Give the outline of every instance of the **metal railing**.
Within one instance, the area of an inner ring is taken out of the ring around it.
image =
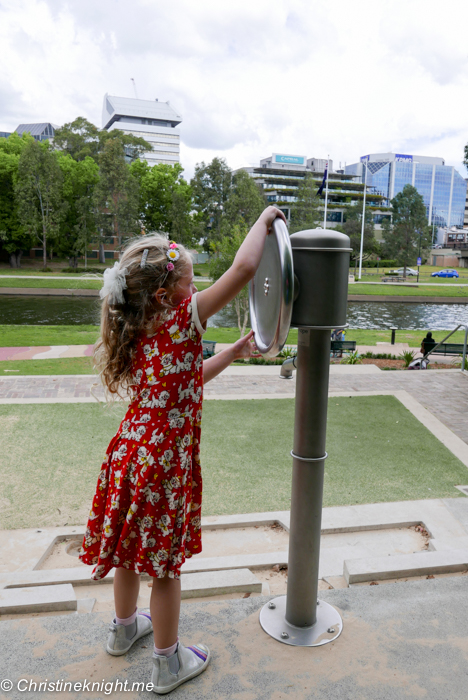
[[[445,343],[447,339],[453,335],[458,329],[463,328],[465,329],[465,337],[464,339],[463,350],[461,368],[461,372],[465,372],[465,366],[467,350],[468,332],[468,325],[463,324],[459,324],[456,328],[449,333],[445,338],[436,345],[428,352],[424,355],[423,359],[425,359],[439,347]]]

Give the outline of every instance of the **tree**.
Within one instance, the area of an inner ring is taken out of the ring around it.
[[[26,144],[33,140],[28,133],[20,137],[15,133],[8,138],[0,138],[0,240],[3,248],[9,255],[9,261],[12,268],[21,268],[21,258],[23,251],[29,249],[33,244],[34,237],[22,227],[19,219],[17,202],[15,198],[15,184],[17,177],[20,154]]]
[[[199,214],[203,226],[204,248],[209,251],[211,242],[221,240],[222,236],[221,226],[226,203],[231,193],[232,179],[232,172],[225,160],[215,157],[210,164],[201,163],[196,165],[194,176],[190,183],[193,191],[194,207]]]
[[[77,117],[74,121],[66,124],[55,131],[54,146],[68,154],[77,162],[89,157],[97,161],[108,140],[118,139],[123,146],[128,160],[134,160],[144,153],[152,150],[152,145],[142,138],[116,130],[109,131],[105,130],[100,131],[96,126],[83,117]]]
[[[103,236],[110,235],[117,237],[119,246],[122,242],[122,238],[139,232],[141,227],[139,220],[138,182],[126,163],[124,147],[119,138],[107,140],[99,156],[99,180],[94,191],[94,204],[96,211],[97,223],[101,233],[100,254],[100,261],[105,263],[103,244]]]
[[[362,226],[362,206],[358,205],[348,207],[346,210],[346,219],[340,229],[344,233],[349,236],[352,250],[351,257],[355,264],[355,275],[358,261],[360,257]],[[373,214],[371,210],[367,208],[365,210],[364,234],[363,249],[363,260],[368,258],[375,250],[375,235],[373,218]]]
[[[192,207],[192,197],[191,188],[182,176],[183,168],[178,163],[173,166],[166,164],[158,164],[151,167],[146,162],[136,161],[130,166],[130,170],[139,182],[139,205],[140,217],[146,232],[164,232],[179,242],[188,245],[193,244],[193,231],[192,218],[190,214]]]
[[[319,210],[320,203],[320,199],[317,193],[317,183],[311,173],[307,174],[297,189],[296,194],[296,201],[292,208],[291,214],[290,233],[292,233],[303,230],[313,229],[320,225],[323,216]]]
[[[68,123],[57,129],[54,136],[54,146],[60,150],[68,154],[76,161],[83,161],[87,156],[97,160],[101,145],[100,133],[97,127],[83,117],[78,117],[72,122]]]
[[[391,200],[392,212],[392,223],[385,219],[382,225],[387,257],[396,259],[398,264],[404,267],[403,277],[406,278],[406,268],[415,263],[421,248],[431,247],[431,229],[427,224],[426,209],[423,198],[416,188],[408,184]]]
[[[230,235],[223,238],[216,246],[216,253],[212,258],[210,264],[210,275],[214,281],[218,280],[232,265],[236,254],[247,234],[248,230],[245,224],[239,223],[233,226]],[[237,317],[237,322],[240,333],[240,337],[244,337],[249,317],[249,306],[248,285],[241,290],[241,292],[228,304],[235,309]]]
[[[231,188],[228,195],[225,206],[225,219],[230,224],[243,223],[250,229],[267,205],[266,199],[262,191],[259,186],[250,176],[245,170],[240,170],[233,175]]]
[[[47,265],[47,243],[51,243],[58,234],[61,221],[66,209],[66,204],[62,198],[63,175],[58,162],[58,157],[47,141],[42,143],[32,140],[23,148],[19,158],[17,180],[15,186],[15,196],[18,208],[18,217],[25,231],[38,238],[43,248],[43,259],[44,269]]]
[[[70,267],[77,267],[78,259],[85,251],[95,230],[95,217],[93,203],[94,190],[99,180],[99,169],[97,164],[91,157],[87,156],[82,160],[76,161],[69,154],[59,153],[59,163],[64,177],[62,195],[67,204],[66,212],[60,227],[60,236],[58,240],[58,249],[60,253],[68,257]]]

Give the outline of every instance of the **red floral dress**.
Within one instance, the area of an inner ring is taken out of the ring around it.
[[[95,566],[91,577],[96,580],[105,577],[112,567],[121,567],[158,578],[179,578],[181,567],[186,558],[201,552],[201,509],[202,483],[200,463],[200,444],[203,382],[202,327],[198,318],[195,295],[180,304],[152,336],[142,336],[138,345],[132,374],[139,389],[107,451],[101,470],[80,554],[81,561]]]

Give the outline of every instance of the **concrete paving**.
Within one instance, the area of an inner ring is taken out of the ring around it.
[[[468,499],[454,499],[324,509],[321,567],[322,584],[336,589],[321,591],[320,597],[339,607],[344,617],[344,632],[337,641],[318,649],[288,648],[264,635],[257,621],[261,597],[242,600],[182,604],[181,635],[183,642],[203,641],[213,648],[213,662],[205,675],[176,691],[178,697],[248,700],[295,698],[336,698],[344,700],[380,700],[424,697],[433,700],[466,698],[468,642],[466,638],[468,578],[463,572],[467,569]],[[94,612],[93,586],[80,586],[72,603],[78,612],[30,614],[29,618],[0,620],[0,654],[3,678],[40,680],[149,682],[151,637],[141,640],[125,658],[113,659],[103,651],[112,604],[111,584],[98,586],[109,598],[105,612]],[[330,381],[330,395],[394,394],[468,465],[468,419],[466,409],[468,394],[467,378],[459,372],[439,371],[416,373],[383,372],[372,366],[371,372],[363,366],[332,366]],[[5,403],[94,400],[91,393],[103,390],[91,386],[96,377],[17,377],[0,380],[0,402]],[[206,386],[206,398],[274,398],[294,396],[295,381],[279,380],[277,367],[233,367]],[[397,525],[410,527],[422,522],[431,536],[428,552],[382,556],[370,546],[371,531]],[[55,577],[55,585],[41,588],[62,588],[66,578],[57,577],[57,571],[34,570],[45,553],[37,548],[39,540],[49,546],[51,533],[30,530],[24,542],[23,562],[12,537],[0,557],[2,562],[15,561],[24,578],[42,576],[46,585]],[[235,528],[242,521],[256,527],[263,518],[289,527],[288,513],[206,518],[204,528]],[[409,582],[387,583],[369,587],[364,581],[377,574],[410,576],[436,570],[458,572],[454,577]],[[184,576],[208,575],[223,562],[209,562],[207,557],[189,560]],[[3,694],[0,685],[0,698],[48,696],[16,689]],[[116,697],[155,697],[152,693],[139,690],[125,692],[113,689]],[[95,692],[68,691],[66,697],[104,697],[107,693],[101,689]],[[348,531],[354,539],[325,546],[326,537],[343,537]],[[286,551],[268,553],[277,561],[286,561]],[[342,571],[357,575],[349,589]],[[262,583],[252,579],[252,596],[257,595]],[[63,536],[79,534],[75,528],[63,528]],[[266,555],[253,555],[252,569]],[[232,570],[234,555],[224,564]],[[3,589],[21,595],[21,589]],[[201,587],[206,591],[211,582],[204,582]],[[9,575],[2,574],[3,587]],[[11,576],[17,567],[8,567]],[[212,584],[212,593],[221,590]],[[246,565],[238,561],[238,571]]]
[[[259,611],[269,598],[182,604],[180,627],[181,642],[187,644],[203,641],[212,650],[212,660],[206,672],[167,696],[193,700],[338,700],[400,700],[415,698],[429,700],[465,700],[468,677],[468,639],[466,633],[468,622],[468,575],[455,578],[391,584],[320,592],[320,598],[335,606],[343,616],[344,630],[336,641],[317,648],[294,647],[281,644],[264,633],[258,622]],[[3,678],[12,681],[13,690],[0,692],[2,700],[45,697],[90,698],[107,697],[142,699],[155,697],[152,691],[132,683],[150,683],[153,635],[140,639],[124,657],[110,657],[104,649],[108,631],[109,613],[71,614],[1,622],[0,651]],[[80,684],[62,693],[38,691],[39,682],[52,682]]]

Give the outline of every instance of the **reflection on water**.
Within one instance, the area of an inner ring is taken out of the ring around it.
[[[389,328],[393,326],[399,329],[428,329],[441,330],[450,329],[460,323],[468,323],[468,305],[460,304],[434,304],[350,302],[348,306],[348,322],[351,328]],[[66,297],[0,296],[0,324],[41,325],[62,325],[99,324],[100,300],[95,297]],[[215,327],[237,327],[237,318],[235,310],[225,309],[209,319],[208,326]]]
[[[402,303],[348,302],[348,323],[351,328],[372,329],[380,329],[394,327],[401,329],[426,329],[441,330],[450,329],[461,323],[468,324],[468,304],[426,304]]]
[[[0,296],[0,324],[37,325],[67,325],[94,324],[99,325],[100,309],[100,300],[95,297],[68,297]]]

